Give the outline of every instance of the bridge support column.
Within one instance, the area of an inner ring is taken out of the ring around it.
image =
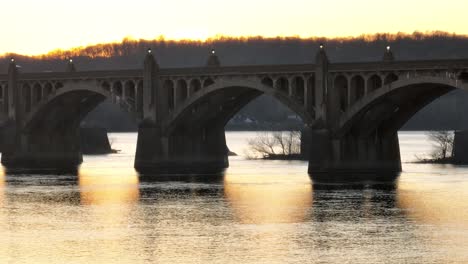
[[[4,140],[9,142],[4,143],[1,163],[6,167],[7,171],[13,172],[20,171],[43,171],[66,172],[76,172],[79,166],[82,162],[82,156],[79,137],[79,129],[70,129],[55,131],[51,130],[43,131],[35,131],[31,133],[25,133],[17,130],[12,126],[4,129],[3,136]]]
[[[161,133],[161,129],[156,126],[146,126],[142,125],[139,129],[137,148],[135,160],[135,167],[138,172],[143,175],[160,174],[208,174],[221,172],[229,166],[227,154],[226,139],[225,141],[224,127],[205,129],[193,129],[176,132],[168,136]]]
[[[339,138],[334,138],[328,130],[315,130],[310,133],[309,162],[309,173],[314,181],[324,181],[329,182],[335,180],[353,181],[356,180],[374,180],[378,181],[387,180],[394,180],[401,170],[401,165],[398,136],[397,133],[390,135],[376,135],[366,138],[361,138],[349,135]]]

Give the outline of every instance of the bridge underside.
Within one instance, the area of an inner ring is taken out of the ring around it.
[[[370,179],[377,180],[392,180],[402,171],[398,135],[398,130],[415,114],[431,102],[456,88],[437,84],[420,84],[412,86],[406,86],[388,93],[376,99],[361,109],[358,113],[354,114],[352,119],[335,131],[324,130],[311,132],[309,141],[311,142],[310,151],[309,172],[314,180],[331,182],[335,177],[340,180],[348,178],[352,180]]]
[[[82,156],[79,133],[79,128],[81,120],[93,109],[106,98],[105,96],[87,91],[79,91],[55,98],[35,114],[27,125],[21,129],[17,129],[18,127],[14,122],[10,122],[5,128],[3,138],[8,140],[4,146],[2,157],[2,164],[6,167],[8,171],[22,171],[24,170],[33,171],[37,170],[42,171],[74,172],[82,162]]]
[[[246,88],[237,87],[223,92],[216,92],[196,102],[188,107],[174,120],[166,127],[160,127],[150,122],[143,122],[139,129],[135,167],[140,174],[209,174],[223,172],[229,165],[224,126],[242,108],[255,98],[262,94],[258,91]]]

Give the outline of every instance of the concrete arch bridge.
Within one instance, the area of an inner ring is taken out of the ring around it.
[[[468,60],[396,61],[390,49],[385,51],[382,61],[353,63],[330,63],[322,45],[315,55],[315,63],[298,65],[222,66],[214,50],[203,67],[161,69],[149,49],[142,70],[90,71],[76,71],[71,60],[66,72],[21,73],[14,60],[10,62],[8,74],[0,76],[0,121],[4,126],[2,162],[7,168],[54,168],[58,169],[75,168],[82,162],[79,140],[79,124],[89,111],[108,98],[130,113],[140,123],[134,167],[141,173],[179,173],[183,172],[202,173],[223,171],[228,165],[224,125],[245,105],[262,94],[270,94],[298,114],[306,124],[311,145],[309,152],[309,174],[326,174],[337,172],[376,173],[401,171],[401,166],[397,131],[413,115],[430,102],[452,90],[468,88]]]

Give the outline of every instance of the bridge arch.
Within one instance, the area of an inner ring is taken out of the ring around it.
[[[343,135],[350,132],[364,137],[370,135],[378,129],[381,133],[391,134],[397,132],[410,118],[424,107],[436,99],[449,92],[455,89],[468,89],[468,83],[456,79],[428,76],[421,76],[415,78],[398,80],[385,85],[381,88],[370,93],[361,100],[349,108],[341,117],[339,121],[337,134]]]
[[[48,131],[54,128],[69,126],[71,130],[76,129],[87,114],[103,101],[108,98],[112,98],[112,93],[107,90],[110,86],[109,82],[102,82],[83,80],[85,81],[76,81],[63,84],[61,88],[52,92],[46,96],[41,94],[41,100],[34,100],[39,98],[39,86],[35,84],[32,88],[27,82],[23,86],[23,94],[26,116],[23,122],[23,128],[27,131],[39,131],[44,129],[42,124],[46,124],[51,127],[44,130]],[[135,102],[137,92],[134,81],[125,81],[125,86],[127,99],[131,98],[134,100],[123,104],[119,101],[119,106],[125,111],[130,112],[138,120],[134,103],[131,108],[127,105]],[[113,83],[113,88],[120,89],[123,82],[117,81]],[[44,89],[53,87],[52,83],[45,83]],[[36,130],[37,127],[42,129]]]
[[[85,116],[100,103],[110,96],[110,94],[104,90],[96,87],[96,85],[88,84],[73,84],[71,85],[66,85],[55,93],[55,94],[40,101],[29,111],[24,122],[24,127],[26,131],[31,131],[42,123],[47,123],[51,128],[66,124],[78,125]]]
[[[313,125],[314,121],[311,114],[308,113],[304,106],[292,97],[278,90],[264,84],[262,79],[255,81],[243,79],[219,79],[212,85],[204,89],[200,92],[192,95],[185,101],[181,104],[176,106],[174,110],[164,121],[165,127],[169,128],[165,131],[169,134],[176,130],[182,126],[192,127],[201,126],[215,123],[223,127],[237,112],[254,99],[262,94],[266,94],[274,97],[301,117],[305,124]]]
[[[262,81],[262,84],[268,87],[273,87],[274,82],[272,78],[267,76],[265,77],[263,77],[261,83]]]

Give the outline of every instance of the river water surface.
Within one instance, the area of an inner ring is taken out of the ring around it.
[[[405,132],[399,134],[404,171],[395,184],[377,185],[318,185],[313,183],[307,174],[307,162],[247,160],[241,156],[229,159],[231,165],[223,177],[168,177],[157,180],[140,179],[132,168],[136,142],[136,133],[111,134],[115,148],[123,150],[120,154],[101,156],[86,156],[78,175],[0,175],[0,263],[262,263],[468,263],[468,167],[405,163],[415,159],[414,155],[428,154],[431,148],[424,133],[416,132]],[[255,132],[227,132],[229,149],[243,155],[247,139],[255,136]]]

